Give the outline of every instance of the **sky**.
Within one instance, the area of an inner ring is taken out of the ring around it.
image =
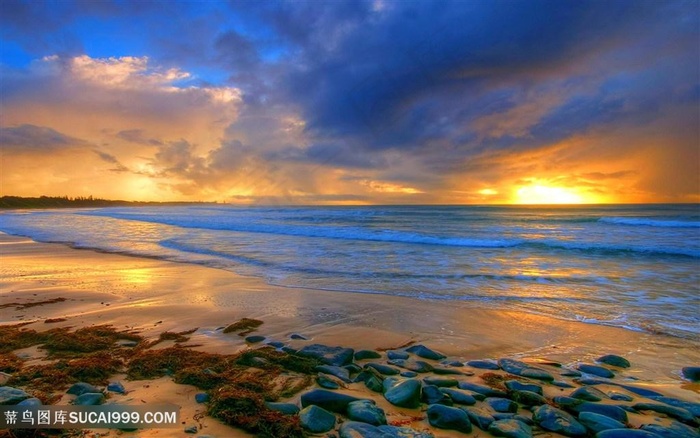
[[[700,3],[696,1],[595,0],[329,1],[226,1],[2,0],[0,7],[0,194],[23,196],[91,196],[123,200],[202,201],[255,204],[437,204],[700,202]]]

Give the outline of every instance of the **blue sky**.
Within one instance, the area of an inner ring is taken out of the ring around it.
[[[2,95],[3,193],[22,195],[57,194],[115,197],[126,199],[198,199],[240,202],[314,203],[471,203],[550,202],[687,202],[700,200],[700,7],[696,1],[331,1],[227,2],[25,1],[7,0],[0,5]],[[21,176],[28,171],[39,176],[30,182]],[[77,159],[84,164],[79,172],[70,169]]]

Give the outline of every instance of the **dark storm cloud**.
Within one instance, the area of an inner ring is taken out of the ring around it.
[[[93,150],[99,157],[103,161],[115,166],[109,170],[113,172],[127,172],[130,170],[120,162],[115,156],[99,150]]]
[[[0,144],[4,150],[10,150],[18,152],[48,152],[86,144],[82,140],[71,137],[50,128],[26,124],[15,127],[8,127],[0,128]]]

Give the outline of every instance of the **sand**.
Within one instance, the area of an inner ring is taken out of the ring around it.
[[[135,330],[147,337],[156,337],[164,331],[179,331],[197,328],[189,343],[200,344],[198,350],[229,354],[248,348],[241,337],[216,330],[245,316],[265,321],[256,333],[295,347],[306,345],[310,341],[290,340],[291,333],[302,334],[317,343],[363,349],[390,349],[412,342],[425,344],[450,356],[464,360],[506,357],[545,358],[571,365],[580,362],[591,362],[602,354],[613,353],[627,357],[634,365],[627,375],[639,379],[638,384],[699,403],[700,385],[683,381],[679,374],[681,367],[700,364],[700,343],[696,340],[681,339],[529,314],[479,308],[470,303],[427,301],[398,297],[273,287],[256,278],[243,277],[228,271],[195,265],[76,249],[60,244],[38,243],[25,238],[0,234],[0,305],[17,302],[19,306],[0,308],[0,324],[33,322],[26,327],[39,331],[61,326],[80,327],[99,324],[110,324],[121,330]],[[131,393],[123,397],[149,401],[155,398],[182,406],[182,421],[195,425],[194,416],[205,409],[192,401],[197,388],[174,384],[164,378],[152,383],[122,380]],[[198,421],[204,429],[199,433],[220,437],[248,436],[205,416]],[[142,430],[136,436],[183,436],[182,429]],[[64,297],[65,301],[23,308],[21,304],[50,300]],[[35,348],[25,354],[30,362],[43,360],[41,351]],[[63,322],[45,323],[48,318],[66,318]]]

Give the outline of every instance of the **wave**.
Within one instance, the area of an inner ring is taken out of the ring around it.
[[[653,219],[647,218],[623,217],[603,217],[598,220],[600,222],[620,225],[639,226],[659,227],[670,228],[696,228],[700,227],[700,221],[674,220]]]

